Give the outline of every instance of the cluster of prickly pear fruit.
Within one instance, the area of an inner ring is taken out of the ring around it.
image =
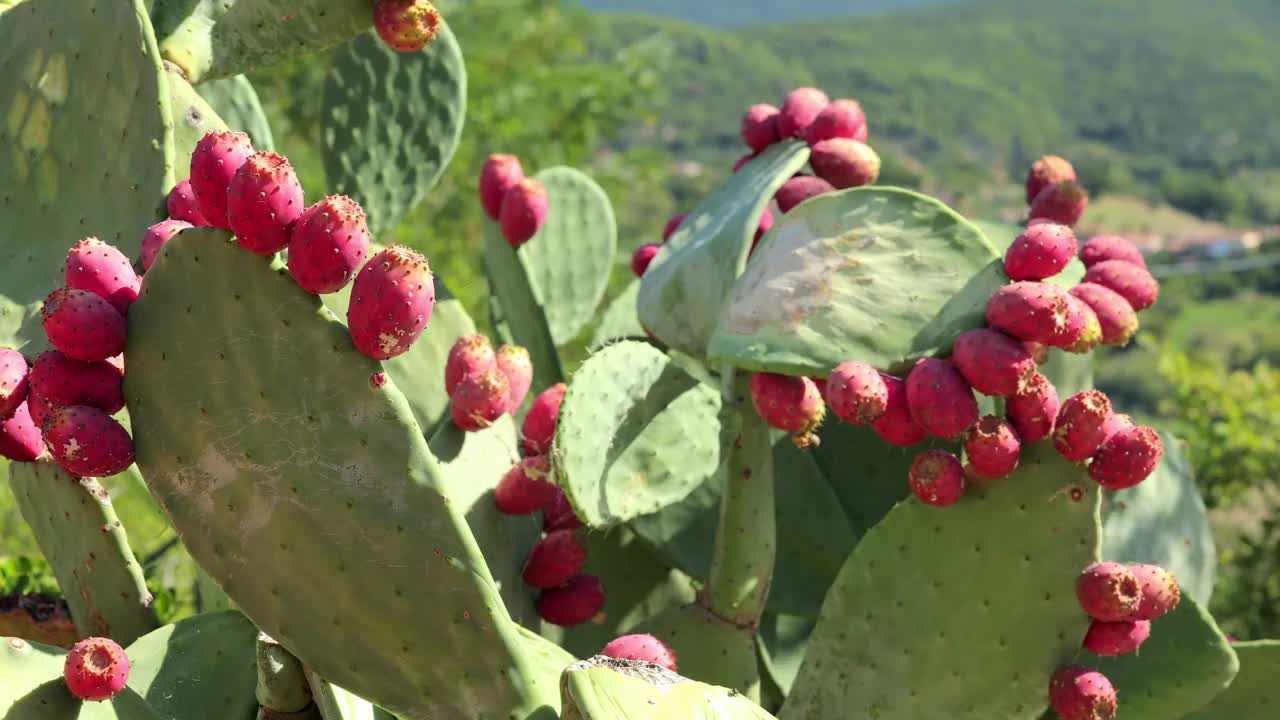
[[[522,164],[517,156],[509,154],[491,154],[483,165],[479,182],[479,193],[483,209],[490,219],[499,223],[503,236],[511,246],[517,248],[534,237],[545,222],[549,204],[548,194],[544,185],[535,178],[525,176]]]
[[[445,388],[450,401],[451,418],[457,427],[466,432],[475,432],[488,427],[504,414],[515,415],[523,404],[531,386],[533,377],[533,366],[527,349],[513,345],[504,345],[495,351],[489,338],[478,333],[459,337],[449,354],[445,370]]]

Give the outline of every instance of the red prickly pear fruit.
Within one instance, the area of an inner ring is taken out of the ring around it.
[[[129,306],[138,296],[140,281],[129,259],[116,248],[94,237],[87,237],[72,247],[65,260],[65,279],[67,287],[92,292],[110,303],[122,314],[127,314]]]
[[[826,105],[818,114],[805,131],[804,138],[808,144],[816,150],[818,144],[831,139],[850,139],[864,144],[867,138],[866,117],[859,103],[851,99],[838,99]]]
[[[377,253],[368,260],[354,281],[347,312],[348,327],[355,346],[365,355],[378,360],[385,360],[407,352],[426,327],[430,319],[435,301],[435,286],[428,262],[420,253],[403,246],[393,245]]]
[[[1098,263],[1113,260],[1125,261],[1146,269],[1147,265],[1145,258],[1141,251],[1134,243],[1123,237],[1112,235],[1100,235],[1092,238],[1081,246],[1079,257],[1087,269]]]
[[[883,377],[876,369],[865,363],[856,361],[847,361],[835,367],[825,382],[826,392],[821,396],[838,417],[847,422],[858,425],[868,425],[881,418],[887,410],[889,392]]]
[[[1044,342],[1047,346],[1065,349],[1092,342],[1096,344],[1101,335],[1100,327],[1092,327],[1091,322],[1096,325],[1096,318],[1086,304],[1068,293],[1061,296],[1067,307],[1065,320],[1059,328],[1048,338]],[[1086,337],[1087,333],[1092,331],[1094,336]]]
[[[43,328],[50,342],[70,358],[86,361],[104,360],[125,351],[127,324],[124,316],[107,301],[91,292],[72,288],[61,288],[54,291],[45,299],[42,309]]]
[[[666,242],[670,237],[679,227],[687,217],[687,214],[678,214],[669,218],[664,227],[662,234],[662,241]]]
[[[0,420],[0,456],[18,462],[30,462],[38,458],[45,451],[45,445],[41,431],[31,417],[28,402],[23,401],[6,419]]]
[[[676,656],[670,648],[651,634],[631,634],[619,637],[609,642],[598,654],[603,656],[619,659],[653,663],[673,672],[677,672]]]
[[[1135,427],[1135,424],[1130,416],[1125,414],[1115,413],[1108,419],[1105,430],[1105,438],[1104,443],[1114,437],[1120,431]]]
[[[1007,275],[1013,280],[1042,280],[1059,274],[1076,255],[1078,247],[1076,236],[1070,227],[1049,222],[1026,228],[1009,247],[1004,258],[1004,267]]]
[[[1050,703],[1055,712],[1064,720],[1113,720],[1117,711],[1117,696],[1113,685],[1102,673],[1080,666],[1068,666],[1055,671],[1050,680],[1049,693]]]
[[[543,518],[543,531],[549,533],[559,530],[570,530],[583,527],[581,520],[577,517],[567,496],[558,486],[551,498],[542,508]]]
[[[551,451],[560,409],[568,386],[564,383],[558,383],[539,394],[534,400],[523,422],[521,433],[521,447],[526,455],[542,455]]]
[[[194,194],[198,210],[208,225],[225,229],[232,229],[228,217],[228,191],[234,177],[241,166],[254,152],[249,135],[240,132],[210,131],[198,142],[191,158],[190,171],[190,186]]]
[[[914,421],[911,415],[907,400],[906,382],[900,378],[882,373],[881,377],[885,383],[887,394],[886,409],[882,416],[871,424],[872,429],[882,440],[895,446],[904,447],[915,445],[923,441],[927,436],[926,431]]]
[[[29,383],[29,370],[25,357],[16,350],[5,348],[0,348],[0,420],[10,417],[25,400],[28,393]]]
[[[1153,306],[1159,297],[1159,283],[1146,269],[1123,260],[1109,260],[1095,264],[1088,269],[1082,282],[1100,285],[1113,291],[1123,297],[1136,312]]]
[[[1152,427],[1131,425],[1111,432],[1092,459],[1089,468],[1090,476],[1101,486],[1114,490],[1130,488],[1142,482],[1155,471],[1163,452],[1163,443],[1158,433]]]
[[[1086,190],[1076,182],[1068,180],[1045,188],[1037,195],[1030,208],[1029,214],[1031,219],[1044,219],[1073,228],[1087,209],[1089,197]]]
[[[1150,621],[1139,620],[1135,621],[1105,622],[1093,619],[1084,640],[1083,647],[1094,655],[1111,657],[1133,653],[1146,641],[1150,634]]]
[[[59,406],[48,403],[37,394],[29,391],[27,399],[28,408],[33,424],[38,428],[42,428],[45,421],[55,408]]]
[[[446,362],[445,375],[445,387],[447,395],[452,397],[458,385],[467,377],[480,374],[496,365],[496,354],[489,338],[481,334],[470,334],[459,337],[450,351]]]
[[[953,454],[945,450],[934,449],[925,451],[915,458],[909,470],[909,484],[914,495],[926,504],[939,507],[948,506],[958,501],[964,494],[966,483],[964,469],[959,459]]]
[[[495,222],[499,220],[502,202],[507,192],[525,178],[520,160],[513,154],[491,154],[483,164],[479,182],[479,192],[482,206],[487,216]]]
[[[1109,288],[1093,283],[1082,283],[1069,290],[1070,294],[1085,303],[1093,310],[1100,327],[1102,344],[1110,346],[1125,346],[1139,328],[1139,321],[1133,308],[1125,298]]]
[[[526,457],[513,465],[501,479],[494,492],[495,504],[500,512],[510,515],[529,515],[541,509],[553,498],[558,488],[551,480],[550,461],[546,455]]]
[[[202,213],[197,203],[190,179],[184,179],[173,187],[167,197],[166,203],[169,219],[186,222],[197,227],[210,226],[211,224]]]
[[[630,262],[633,273],[638,277],[642,277],[647,270],[650,264],[659,251],[662,246],[652,243],[641,244],[634,252]]]
[[[69,691],[80,700],[98,702],[109,700],[124,689],[130,673],[130,662],[124,649],[110,638],[90,637],[76,643],[68,653],[64,666],[64,681]]]
[[[84,405],[96,408],[108,414],[114,414],[126,406],[122,386],[123,374],[119,368],[107,361],[84,362],[69,358],[63,353],[55,350],[45,352],[38,356],[32,368],[30,378],[30,391],[41,399],[46,406],[52,408],[76,405]]]
[[[1016,394],[1024,389],[1037,368],[1036,360],[1022,343],[1000,332],[985,327],[964,332],[954,340],[951,360],[969,384],[979,392],[989,396],[1002,397]]]
[[[1089,305],[1073,295],[1067,295],[1071,304],[1071,318],[1078,318],[1083,329],[1076,341],[1062,348],[1066,351],[1075,354],[1085,354],[1090,352],[1100,344],[1103,338],[1102,327],[1097,315]]]
[[[985,416],[969,431],[964,442],[964,449],[972,472],[981,479],[992,480],[1008,477],[1018,468],[1021,448],[1020,440],[1013,426],[1004,418],[993,416]]]
[[[880,157],[871,147],[859,141],[846,138],[833,138],[819,142],[813,146],[810,163],[816,175],[829,183],[836,189],[845,189],[866,186],[874,183],[878,178],[881,167]]]
[[[1031,341],[1021,341],[1022,345],[1034,360],[1037,365],[1041,365],[1048,361],[1049,357],[1048,346],[1042,343]]]
[[[125,471],[134,461],[134,447],[127,430],[103,410],[87,406],[67,406],[54,409],[45,420],[42,430],[45,441],[58,465],[71,474],[80,477],[106,477]]]
[[[532,178],[523,178],[505,194],[501,207],[499,220],[503,236],[512,247],[517,248],[535,236],[545,222],[549,203],[548,194],[543,184]]]
[[[796,206],[813,197],[835,191],[835,187],[827,181],[819,177],[806,175],[798,175],[786,181],[775,195],[780,211],[785,214]]]
[[[1060,402],[1056,387],[1043,375],[1036,372],[1030,378],[1022,391],[1006,399],[1006,417],[1010,420],[1023,443],[1037,442],[1051,435],[1060,409]]]
[[[1037,160],[1031,167],[1026,178],[1025,191],[1025,201],[1028,205],[1032,204],[1041,191],[1050,186],[1065,181],[1073,181],[1077,179],[1075,170],[1071,163],[1061,157],[1050,155],[1046,155]]]
[[[164,245],[177,234],[183,230],[193,227],[191,223],[170,218],[152,225],[147,230],[142,241],[140,253],[144,271],[149,271]]]
[[[736,174],[739,170],[756,157],[757,153],[747,153],[739,158],[733,165],[732,172]]]
[[[908,376],[906,384],[908,406],[916,423],[931,435],[946,439],[957,439],[972,427],[979,419],[978,405],[971,387],[954,363],[933,358],[926,358],[918,361]]]
[[[824,419],[825,407],[815,382],[808,377],[783,375],[772,373],[754,373],[749,380],[749,389],[756,412],[772,427],[791,433],[797,446],[803,448],[818,444],[813,432]]]
[[[522,572],[522,577],[527,584],[542,589],[553,588],[564,584],[581,571],[588,557],[588,549],[579,531],[575,530],[558,530],[549,533],[533,546],[528,556]]]
[[[432,3],[427,0],[377,0],[373,12],[373,25],[378,35],[386,45],[394,50],[407,53],[420,51],[436,38],[441,22],[441,16]]]
[[[579,574],[570,579],[566,584],[559,587],[543,590],[536,601],[536,608],[541,618],[550,623],[565,627],[580,625],[592,619],[603,609],[606,601],[606,590],[599,578],[588,574]]]
[[[808,128],[829,103],[829,97],[823,92],[815,88],[803,87],[791,91],[784,100],[778,119],[778,133],[781,138],[803,138]]]
[[[289,234],[288,270],[296,283],[310,294],[323,294],[337,292],[347,285],[365,260],[370,246],[370,236],[364,210],[357,202],[346,196],[329,196],[307,208],[298,217]]]
[[[1083,462],[1095,454],[1106,439],[1107,425],[1113,411],[1109,398],[1102,392],[1096,389],[1078,393],[1064,400],[1056,420],[1053,435],[1054,448],[1066,459],[1072,462]]]
[[[467,376],[456,386],[454,394],[450,396],[450,413],[455,426],[466,432],[474,432],[487,428],[502,415],[507,412],[511,390],[510,383],[505,374],[495,366],[480,373]]]
[[[304,191],[289,160],[273,152],[259,152],[249,157],[237,170],[230,183],[227,193],[227,215],[231,228],[241,246],[259,255],[268,256],[290,246],[291,225],[301,216],[305,208]]]
[[[1142,598],[1141,584],[1136,574],[1128,567],[1116,562],[1099,562],[1088,565],[1076,579],[1076,595],[1082,609],[1092,618],[1106,622],[1118,622],[1131,619],[1138,608]]]
[[[528,350],[522,346],[504,345],[498,351],[496,355],[496,367],[507,379],[509,388],[506,405],[506,412],[514,416],[522,405],[532,385],[533,369],[531,358]]]
[[[778,121],[780,116],[780,109],[768,104],[757,104],[751,106],[744,114],[741,125],[741,136],[745,143],[754,153],[758,153],[780,140]]]
[[[774,217],[770,208],[766,207],[762,214],[753,239],[753,249],[759,241],[772,227],[774,223]]]
[[[1180,588],[1174,573],[1160,566],[1148,564],[1130,564],[1129,568],[1136,577],[1141,589],[1141,599],[1131,619],[1152,621],[1160,618],[1177,607],[1180,601]]]
[[[985,313],[987,325],[1017,339],[1047,344],[1065,330],[1069,319],[1070,309],[1067,291],[1050,283],[1031,281],[1019,281],[1002,287],[994,294],[987,304]]]

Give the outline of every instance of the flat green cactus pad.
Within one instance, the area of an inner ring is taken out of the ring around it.
[[[254,148],[261,151],[271,151],[275,149],[273,136],[259,98],[254,87],[247,77],[243,75],[234,76],[202,82],[196,90],[231,129],[249,134]]]
[[[478,547],[459,509],[444,496],[446,481],[406,401],[392,381],[379,387],[370,380],[383,366],[356,351],[344,326],[314,297],[294,284],[281,265],[241,250],[225,232],[194,227],[168,242],[148,274],[141,298],[131,307],[126,392],[132,415],[139,467],[191,553],[254,623],[318,673],[388,709],[410,717],[527,717],[556,701],[554,672],[535,667],[524,655]]]
[[[640,322],[670,346],[695,357],[704,357],[718,317],[736,278],[740,274],[761,216],[778,189],[808,161],[809,147],[798,141],[785,141],[772,146],[742,168],[691,212],[654,258],[642,280],[637,301]]]
[[[979,230],[936,199],[902,189],[872,187],[841,191],[813,198],[777,221],[734,286],[710,342],[709,358],[747,369],[824,376],[841,361],[859,359],[885,371],[901,370],[920,357],[948,353],[956,335],[984,324],[984,307],[994,291],[1007,282],[998,256]]]
[[[352,196],[367,210],[369,229],[376,238],[394,228],[409,211],[419,204],[444,171],[460,142],[466,108],[466,69],[456,37],[444,23],[434,41],[419,53],[402,53],[390,48],[371,30],[334,49],[324,89],[321,136],[326,174],[335,192]]]
[[[1180,440],[1168,433],[1160,433],[1166,451],[1154,474],[1135,488],[1107,494],[1103,507],[1104,529],[1103,557],[1111,560],[1157,564],[1172,570],[1178,579],[1181,590],[1202,605],[1209,604],[1216,573],[1216,555],[1214,542],[1204,504],[1195,481],[1194,470],[1183,453]]]
[[[143,0],[28,0],[0,15],[0,188],[0,347],[17,347],[31,358],[47,347],[38,313],[44,297],[63,282],[63,261],[70,246],[91,234],[135,257],[145,228],[159,219],[164,194],[173,183],[170,171],[173,146],[167,85]]]
[[[529,394],[533,396],[562,381],[563,375],[560,360],[547,318],[547,311],[537,298],[530,279],[517,251],[503,238],[498,223],[485,221],[485,268],[489,284],[491,312],[495,329],[504,341],[515,343],[528,349],[534,369],[534,380]]]
[[[768,674],[784,696],[789,693],[802,663],[809,638],[816,624],[816,618],[766,612],[757,631],[757,643],[760,650],[762,670]]]
[[[598,656],[566,668],[561,681],[564,720],[666,720],[676,718],[683,720],[765,720],[774,717],[744,696],[730,689],[693,681],[652,664]]]
[[[364,699],[342,688],[330,683],[312,672],[306,673],[312,690],[313,698],[323,720],[396,720],[395,716],[376,706]]]
[[[640,324],[636,305],[640,284],[639,279],[631,281],[621,293],[610,302],[602,314],[593,334],[591,344],[597,347],[612,339],[644,336],[644,329]]]
[[[62,677],[67,651],[16,638],[0,638],[0,717],[16,720],[171,720],[155,713],[138,694],[128,687],[109,701],[100,703],[80,701],[69,692]]]
[[[1073,592],[1077,572],[1097,558],[1099,540],[1098,489],[1080,467],[1062,460],[1047,441],[1026,447],[1019,471],[985,490],[972,489],[959,503],[945,508],[930,507],[913,498],[897,506],[860,540],[830,590],[781,717],[785,720],[836,717],[872,717],[882,720],[914,720],[939,717],[964,720],[1034,716],[1046,703],[1047,680],[1055,669],[1076,654],[1088,623]]]
[[[174,159],[173,176],[176,183],[188,178],[190,173],[190,159],[198,142],[210,131],[228,129],[228,125],[199,93],[191,86],[176,65],[165,62],[166,75],[170,96],[171,125],[174,132]]]
[[[259,707],[254,695],[256,680],[254,659],[256,630],[248,620],[237,611],[198,615],[158,629],[138,639],[126,648],[131,664],[128,687],[142,696],[157,714],[166,720],[253,720]]]
[[[1048,348],[1048,360],[1037,369],[1053,384],[1062,400],[1072,395],[1095,387],[1093,369],[1095,357],[1089,354],[1078,354],[1070,353],[1054,348]]]
[[[1280,689],[1275,682],[1280,675],[1280,641],[1274,640],[1235,643],[1233,648],[1239,660],[1240,669],[1230,686],[1205,707],[1186,716],[1184,720],[1250,720],[1276,717],[1280,710]]]
[[[718,617],[698,603],[684,605],[671,607],[640,625],[636,631],[652,634],[668,646],[677,657],[677,669],[688,677],[704,682],[727,687],[756,699],[760,692],[759,666],[756,654],[753,630],[734,625]]]

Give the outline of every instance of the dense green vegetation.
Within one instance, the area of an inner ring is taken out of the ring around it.
[[[731,0],[701,0],[697,2],[686,0],[581,0],[582,5],[592,10],[606,12],[641,12],[652,15],[673,17],[718,27],[730,27],[761,23],[785,22],[801,18],[830,17],[890,12],[967,1],[960,0],[753,0],[746,2]]]

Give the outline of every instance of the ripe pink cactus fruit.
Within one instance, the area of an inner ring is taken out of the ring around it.
[[[750,378],[749,387],[754,407],[762,419],[772,427],[791,433],[797,447],[805,448],[816,445],[819,441],[813,432],[824,419],[825,405],[815,382],[808,377],[784,375],[772,373],[754,373]]]
[[[503,198],[499,220],[503,236],[511,246],[517,248],[535,236],[545,222],[549,204],[548,194],[544,185],[533,178],[524,178],[509,190]]]
[[[1095,454],[1106,439],[1108,421],[1113,413],[1109,398],[1101,391],[1095,389],[1078,393],[1063,401],[1053,430],[1053,443],[1056,450],[1066,459],[1072,462],[1083,462]]]
[[[64,681],[69,691],[80,700],[98,702],[109,700],[124,689],[130,673],[130,662],[124,649],[110,638],[90,637],[77,642],[68,653],[64,666]]]
[[[907,378],[906,386],[908,407],[915,422],[931,435],[950,440],[957,439],[972,427],[979,419],[978,405],[971,387],[954,363],[934,358],[925,358],[918,361]]]
[[[167,197],[166,203],[169,219],[186,222],[193,226],[210,226],[211,224],[204,216],[199,208],[189,179],[184,179],[173,187]]]
[[[881,377],[885,384],[887,392],[886,408],[884,413],[871,424],[872,429],[883,440],[892,445],[904,447],[920,444],[927,436],[926,431],[912,419],[907,399],[906,381],[896,377],[882,373]]]
[[[866,118],[862,108],[859,103],[851,99],[837,99],[824,107],[805,131],[804,138],[808,144],[816,149],[818,144],[831,139],[850,139],[864,144],[868,137]]]
[[[304,191],[291,164],[283,156],[270,152],[259,152],[251,156],[238,168],[227,189],[227,217],[238,243],[243,247],[259,255],[268,256],[289,247],[291,227],[305,209]]]
[[[1004,267],[1007,275],[1013,280],[1042,280],[1059,274],[1076,255],[1078,249],[1076,236],[1070,227],[1053,223],[1040,223],[1024,230],[1009,247],[1004,258]]]
[[[347,312],[348,327],[354,344],[365,355],[378,360],[385,360],[407,352],[426,327],[430,319],[435,300],[434,282],[427,259],[412,249],[394,244],[369,259],[354,281]]]
[[[1051,707],[1064,720],[1113,720],[1117,710],[1117,694],[1111,683],[1103,674],[1081,666],[1068,666],[1055,671],[1050,680],[1049,694]]]
[[[149,226],[143,237],[140,254],[144,272],[149,271],[164,245],[182,230],[193,227],[191,223],[170,218]]]
[[[606,644],[598,654],[618,659],[649,662],[665,668],[673,672],[677,671],[676,656],[670,648],[651,634],[632,634],[619,637]]]
[[[349,283],[366,259],[370,245],[370,235],[364,210],[357,202],[346,196],[331,195],[305,209],[298,217],[289,234],[288,271],[299,286],[311,294],[324,294],[337,292]]]
[[[1142,600],[1142,588],[1139,578],[1128,566],[1114,562],[1098,562],[1090,565],[1083,570],[1076,580],[1076,592],[1081,608],[1092,618],[1106,622],[1119,622],[1132,619]]]
[[[522,576],[527,584],[542,589],[557,587],[566,583],[581,571],[585,564],[588,556],[588,549],[584,538],[579,530],[557,530],[547,534],[532,548],[523,567]]]
[[[466,432],[474,432],[487,428],[502,415],[507,412],[511,389],[507,377],[495,366],[479,373],[466,376],[457,386],[450,398],[450,414],[455,426]]]
[[[771,209],[766,207],[762,214],[753,238],[752,251],[755,248],[759,241],[772,227],[774,223],[774,216]]]
[[[71,358],[86,361],[103,360],[123,352],[126,344],[127,324],[124,316],[107,301],[91,292],[72,288],[61,288],[52,292],[45,300],[42,309],[42,322],[47,337],[54,346]]]
[[[553,499],[558,487],[554,484],[549,458],[545,455],[538,455],[525,458],[517,462],[504,475],[495,489],[495,504],[500,512],[511,515],[527,515],[538,511]]]
[[[1158,433],[1151,427],[1130,425],[1110,433],[1090,462],[1089,469],[1090,476],[1101,486],[1114,490],[1130,488],[1144,481],[1156,470],[1163,452],[1163,443]]]
[[[775,195],[780,211],[785,214],[796,206],[813,197],[835,191],[835,187],[822,178],[806,175],[798,175],[786,181]]]
[[[1092,238],[1081,247],[1079,255],[1082,262],[1087,268],[1104,261],[1115,260],[1122,260],[1146,269],[1147,267],[1145,257],[1137,246],[1125,238],[1113,235],[1100,235]]]
[[[1125,298],[1109,288],[1093,283],[1082,283],[1070,289],[1070,294],[1087,304],[1092,309],[1099,324],[1102,344],[1110,346],[1126,346],[1139,327],[1139,322],[1136,312]]]
[[[971,472],[981,479],[992,480],[1008,477],[1018,468],[1021,448],[1020,440],[1012,424],[1003,418],[995,416],[985,416],[967,433],[963,446]]]
[[[1075,181],[1069,180],[1046,187],[1037,195],[1030,208],[1029,215],[1031,219],[1043,219],[1073,228],[1087,209],[1089,199],[1087,191]]]
[[[198,142],[191,158],[190,171],[190,184],[199,211],[209,225],[225,229],[231,229],[228,213],[228,190],[236,173],[244,162],[254,153],[249,136],[242,132],[210,131]]]
[[[65,281],[67,287],[92,292],[110,303],[122,314],[127,314],[129,306],[138,296],[140,281],[129,259],[118,249],[94,237],[88,237],[79,242],[69,251],[65,261]]]
[[[1150,634],[1151,625],[1149,621],[1139,620],[1115,622],[1105,622],[1093,619],[1084,640],[1083,647],[1090,652],[1099,656],[1118,656],[1135,652],[1146,641]]]
[[[1051,283],[1032,281],[1019,281],[1002,287],[994,294],[987,304],[985,313],[988,326],[1020,340],[1037,342],[1048,344],[1066,330],[1070,312],[1067,291]]]
[[[18,462],[30,462],[38,458],[45,451],[45,444],[39,427],[32,419],[27,402],[21,402],[7,419],[0,420],[0,456]]]
[[[953,454],[945,450],[935,449],[925,451],[915,458],[909,470],[909,485],[914,495],[927,504],[940,507],[954,504],[963,496],[966,484],[964,469],[959,459]]]
[[[687,217],[687,214],[677,214],[667,220],[662,233],[662,241],[666,242],[670,237],[679,227]]]
[[[495,222],[499,220],[502,202],[507,192],[525,178],[521,163],[517,156],[510,154],[491,154],[483,164],[479,182],[479,192],[482,206],[487,216]]]
[[[829,103],[829,97],[819,89],[808,87],[803,87],[791,91],[784,100],[778,120],[778,132],[781,138],[803,138],[808,128]]]
[[[816,175],[830,184],[836,189],[847,189],[874,184],[878,178],[881,168],[881,160],[878,154],[869,146],[857,140],[846,138],[831,138],[817,143],[813,146],[810,158],[810,163]]]
[[[1053,430],[1060,407],[1060,400],[1056,388],[1044,375],[1036,372],[1031,377],[1022,391],[1007,398],[1006,405],[1006,416],[1011,422],[1023,443],[1036,442],[1050,436]]]
[[[30,392],[38,396],[47,407],[52,408],[76,405],[85,405],[99,409],[108,414],[113,414],[125,407],[125,400],[122,386],[123,374],[118,367],[106,361],[85,362],[69,358],[60,351],[52,350],[43,353],[37,357],[30,374]]]
[[[1128,566],[1136,577],[1141,587],[1141,599],[1132,619],[1152,621],[1160,618],[1177,607],[1180,601],[1180,587],[1173,572],[1160,566],[1149,564],[1133,564]]]
[[[1153,306],[1159,297],[1159,283],[1145,268],[1122,260],[1107,260],[1095,264],[1088,269],[1082,282],[1097,284],[1112,290],[1124,298],[1136,312]]]
[[[1062,347],[1065,351],[1076,354],[1088,354],[1102,342],[1103,335],[1100,321],[1090,305],[1073,295],[1068,294],[1068,300],[1070,307],[1069,322],[1074,323],[1078,321],[1082,329],[1077,339],[1072,343]]]
[[[750,107],[743,116],[741,127],[741,136],[746,145],[755,153],[760,152],[780,140],[779,127],[780,109],[768,104],[755,104]]]
[[[1016,394],[1025,388],[1030,379],[1037,371],[1036,361],[1022,343],[998,331],[985,328],[980,328],[964,332],[954,341],[951,360],[973,388],[988,396],[1002,397]]]
[[[88,406],[67,406],[54,409],[45,420],[42,430],[45,441],[56,463],[69,473],[79,477],[107,477],[125,471],[134,462],[134,450],[132,440],[126,429],[104,411]]]
[[[496,367],[507,379],[509,388],[506,405],[506,412],[514,416],[523,403],[531,387],[533,378],[533,367],[529,352],[525,347],[513,345],[503,345],[496,354]]]
[[[865,363],[857,361],[846,361],[835,367],[825,382],[826,391],[822,396],[835,414],[844,421],[858,425],[867,425],[873,423],[885,414],[888,404],[888,389],[882,375],[876,369]]]
[[[588,574],[580,574],[573,577],[564,585],[542,591],[536,601],[536,608],[541,618],[550,623],[565,627],[580,625],[590,620],[603,610],[606,600],[606,590],[599,578]]]
[[[558,383],[539,394],[532,403],[529,411],[526,415],[521,428],[521,449],[528,455],[542,455],[551,452],[560,409],[568,386],[564,383]]]
[[[373,25],[380,38],[391,48],[400,52],[416,52],[421,50],[434,40],[440,28],[441,18],[439,13],[432,3],[427,0],[376,0],[373,12]]]
[[[1073,181],[1077,179],[1075,170],[1071,163],[1061,157],[1050,155],[1046,155],[1038,159],[1031,167],[1026,178],[1025,189],[1025,201],[1029,206],[1044,188],[1065,181]]]
[[[548,502],[542,507],[543,519],[543,532],[549,533],[559,530],[570,530],[585,527],[573,510],[572,505],[567,496],[558,486]]]
[[[461,336],[455,342],[448,355],[445,370],[445,384],[446,394],[451,397],[462,380],[471,375],[477,375],[495,366],[496,362],[496,353],[489,338],[484,335],[476,333]]]
[[[27,362],[24,356],[16,350],[5,348],[0,348],[0,420],[10,417],[25,400],[28,393],[29,383],[29,370]]]
[[[1064,349],[1086,344],[1093,338],[1086,338],[1086,334],[1092,330],[1100,337],[1100,329],[1094,328],[1090,325],[1091,321],[1096,323],[1096,317],[1091,318],[1092,313],[1089,307],[1068,293],[1063,293],[1061,297],[1066,307],[1066,312],[1064,321],[1052,335],[1044,340],[1044,345]]]
[[[636,277],[642,277],[647,270],[650,264],[661,248],[660,244],[649,243],[641,245],[634,251],[630,262],[631,270]]]
[[[1022,345],[1035,361],[1037,365],[1041,365],[1048,361],[1049,357],[1048,348],[1045,344],[1033,341],[1021,341]]]

